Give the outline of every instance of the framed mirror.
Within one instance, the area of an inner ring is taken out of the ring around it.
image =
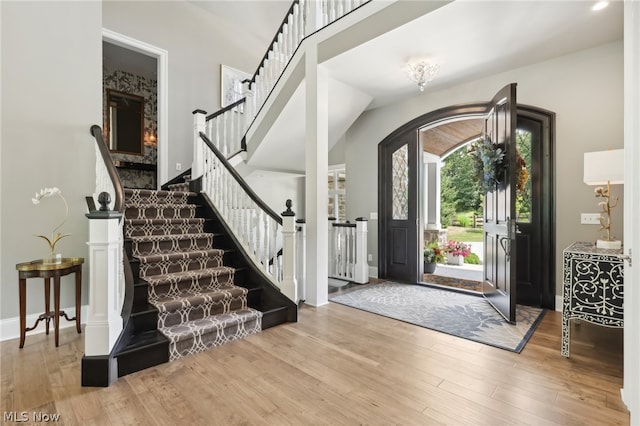
[[[144,155],[144,97],[122,92],[107,88],[107,140],[111,151],[129,154],[140,155]]]

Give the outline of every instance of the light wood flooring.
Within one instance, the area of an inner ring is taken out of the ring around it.
[[[627,425],[630,419],[618,393],[622,385],[622,332],[586,324],[574,326],[570,360],[560,357],[561,314],[549,311],[522,353],[516,354],[332,303],[318,308],[302,306],[298,323],[275,327],[257,335],[205,352],[121,378],[109,388],[81,388],[80,383],[80,362],[83,351],[83,337],[70,328],[61,331],[60,346],[55,348],[52,335],[27,335],[25,347],[19,351],[17,339],[0,343],[1,383],[1,410],[7,419],[7,412],[24,412],[31,421],[35,413],[60,414],[59,424],[74,425],[289,425],[355,425],[359,424],[380,425]]]

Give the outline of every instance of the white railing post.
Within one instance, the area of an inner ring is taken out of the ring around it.
[[[296,276],[296,243],[295,239],[296,233],[295,214],[291,209],[292,203],[289,198],[286,202],[287,210],[281,213],[283,222],[282,227],[282,272],[281,291],[290,299],[297,303],[298,302],[297,289],[298,291]]]
[[[194,118],[194,137],[193,139],[194,143],[193,160],[191,170],[191,179],[194,180],[202,176],[204,169],[204,153],[203,144],[200,138],[200,132],[206,132],[206,111],[200,110],[196,110],[193,112]]]
[[[123,239],[122,222],[122,214],[118,212],[105,210],[92,212],[87,214],[90,224],[88,245],[89,249],[89,306],[85,331],[85,356],[89,357],[94,356],[109,355],[123,328],[121,313],[124,293],[124,283],[120,283],[121,275]]]
[[[301,301],[306,301],[306,288],[305,284],[306,270],[306,224],[304,218],[296,220],[297,227],[296,240],[297,238],[296,251],[296,273],[298,285],[298,296]]]
[[[361,217],[356,219],[356,242],[355,247],[356,253],[355,260],[354,281],[357,283],[366,283],[369,281],[368,276],[367,249],[367,218]]]

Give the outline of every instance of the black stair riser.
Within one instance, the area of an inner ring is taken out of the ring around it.
[[[263,289],[257,288],[253,289],[250,289],[247,294],[247,304],[248,306],[257,310],[261,310],[259,309],[260,307],[262,302],[261,298],[262,290]]]
[[[145,282],[139,282],[134,285],[134,305],[141,304],[139,305],[144,305],[148,304],[148,284]]]
[[[133,331],[134,335],[148,331],[157,329],[158,313],[157,311],[146,311],[132,314],[131,318],[133,321]]]
[[[147,368],[169,362],[169,342],[168,340],[164,342],[160,342],[132,350],[120,355],[117,357],[118,365],[118,378]]]
[[[132,241],[129,239],[125,238],[124,243],[124,249],[127,254],[129,258],[129,259],[133,259],[132,252]]]
[[[263,330],[288,322],[288,315],[287,308],[279,308],[263,313],[262,324],[262,328]]]
[[[138,277],[139,275],[140,266],[140,262],[135,259],[134,259],[129,262],[131,267],[132,273],[134,277]]]

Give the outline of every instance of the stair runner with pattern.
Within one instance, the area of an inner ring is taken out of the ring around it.
[[[223,250],[213,248],[214,234],[203,232],[205,219],[195,217],[197,206],[189,203],[189,197],[197,194],[184,191],[159,191],[139,189],[125,189],[125,237],[131,241],[132,256],[139,261],[139,278],[148,284],[148,302],[158,310],[157,329],[169,339],[169,359],[173,360],[211,348],[262,331],[262,313],[249,307],[247,303],[248,289],[234,285],[235,269],[223,265]]]

